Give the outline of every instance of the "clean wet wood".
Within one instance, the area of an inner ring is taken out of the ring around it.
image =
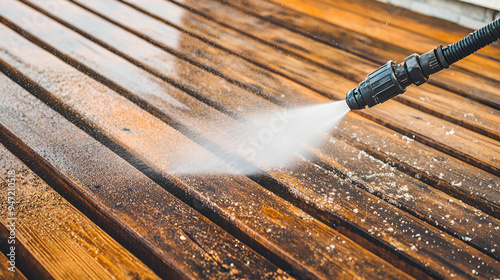
[[[319,19],[313,15],[308,14],[307,3],[299,6],[307,8],[302,12],[289,8],[286,4],[280,5],[270,2],[258,2],[246,1],[244,6],[240,1],[223,1],[228,2],[247,12],[273,23],[285,29],[292,30],[304,36],[334,47],[354,53],[364,58],[375,62],[380,65],[390,60],[401,61],[410,54],[415,52],[422,53],[429,50],[444,42],[437,40],[432,47],[424,49],[411,49],[412,44],[407,44],[407,49],[385,42],[376,36],[371,36],[379,32],[370,33],[364,32],[361,26],[358,31],[345,27],[330,23],[326,20]],[[492,79],[492,77],[486,78],[477,75],[477,71],[454,71],[458,66],[453,65],[449,70],[438,73],[428,82],[450,90],[456,93],[499,109],[499,96],[497,91],[498,81]],[[383,29],[384,24],[376,21],[373,25]],[[466,82],[471,75],[475,78],[474,83]],[[390,34],[384,34],[383,39],[390,38]],[[495,70],[489,75],[495,77]],[[280,17],[272,16],[279,13]],[[344,25],[350,25],[348,20]],[[320,51],[326,48],[321,46]],[[468,35],[467,31],[462,36]]]

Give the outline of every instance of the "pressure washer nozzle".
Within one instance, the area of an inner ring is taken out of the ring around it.
[[[377,104],[382,103],[400,94],[404,93],[409,85],[414,84],[418,86],[427,82],[429,75],[433,74],[464,58],[482,48],[492,43],[500,38],[500,19],[498,19],[488,25],[478,30],[454,44],[444,47],[440,46],[422,55],[413,54],[408,57],[400,64],[390,61],[383,66],[368,75],[366,79],[360,83],[358,87],[353,89],[348,92],[345,98],[346,102],[351,110],[355,110],[364,109],[366,106],[371,107]]]

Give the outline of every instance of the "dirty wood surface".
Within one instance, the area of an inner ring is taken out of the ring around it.
[[[9,178],[15,178],[15,186],[11,189],[19,203],[15,207],[15,228],[17,233],[15,246],[23,246],[29,255],[22,258],[17,257],[16,262],[21,269],[25,269],[29,278],[43,277],[61,279],[104,278],[128,279],[140,276],[152,279],[160,279],[151,270],[114,240],[50,187],[5,148],[1,145],[2,158],[0,165],[2,169],[17,173],[13,175],[8,174],[2,178],[1,191],[7,193]],[[2,201],[2,217],[9,217],[8,210],[8,201]],[[44,274],[29,274],[29,266],[37,266]],[[10,224],[10,220],[2,220],[2,226],[7,229]]]
[[[20,193],[18,207],[34,204],[41,214],[35,216],[31,209],[19,213],[26,223],[19,230],[19,270],[27,276],[40,275],[46,278],[78,278],[76,271],[92,278],[153,278],[210,279],[230,278],[385,279],[496,279],[500,273],[500,105],[500,45],[496,43],[432,77],[429,83],[376,107],[348,114],[326,137],[325,145],[307,147],[310,157],[296,156],[294,167],[271,168],[252,158],[243,160],[258,171],[255,175],[178,175],[173,170],[188,156],[197,155],[206,164],[228,166],[233,162],[220,154],[242,155],[219,137],[220,125],[238,127],[254,112],[267,112],[338,100],[380,64],[453,42],[468,34],[470,30],[375,1],[317,0],[208,0],[14,0],[0,2],[0,138],[3,170],[17,169],[27,183]],[[69,250],[50,248],[63,241]],[[0,248],[5,255],[9,249],[2,243]],[[8,234],[2,222],[2,235]]]
[[[9,260],[5,255],[1,254],[0,255],[0,262],[1,262],[0,266],[1,272],[0,270],[0,275],[1,279],[9,280],[13,280],[17,279],[19,280],[23,280],[27,279],[22,272],[21,272],[16,268],[14,273],[13,273],[8,269],[11,267],[8,262]]]

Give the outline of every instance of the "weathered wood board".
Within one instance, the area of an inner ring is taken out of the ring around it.
[[[13,206],[3,199],[0,215],[4,217],[15,218],[13,226],[15,240],[12,244],[14,248],[25,250],[30,256],[17,256],[16,261],[18,267],[28,269],[36,266],[43,274],[27,274],[31,278],[42,277],[59,279],[100,278],[133,279],[139,277],[150,279],[160,279],[151,270],[69,203],[2,146],[0,146],[2,157],[0,164],[0,168],[7,171],[2,178],[2,184],[0,190],[4,193],[10,192],[11,197],[15,198],[14,210],[15,216],[9,217],[8,206]],[[9,228],[12,220],[1,219],[2,228]],[[7,186],[12,181],[12,187]]]

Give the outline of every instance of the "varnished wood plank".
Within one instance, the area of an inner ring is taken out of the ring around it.
[[[305,44],[293,40],[297,35],[286,37],[286,42],[281,44],[276,41],[268,41],[275,45],[292,50],[296,53],[300,53],[302,48],[309,52],[320,52],[327,49],[327,54],[333,51],[325,45],[331,45],[364,58],[375,62],[380,65],[390,60],[401,61],[411,53],[416,52],[422,53],[429,50],[417,50],[403,49],[391,44],[382,42],[374,38],[367,37],[367,35],[327,23],[307,14],[301,13],[270,2],[260,2],[246,1],[244,6],[240,1],[223,1],[234,5],[248,13],[294,31],[302,35],[326,44],[319,47],[309,47]],[[462,73],[453,66],[449,70],[433,75],[429,82],[454,92],[498,109],[500,108],[500,96],[497,90],[499,86],[498,82],[479,77],[473,73]],[[287,41],[291,41],[292,45],[301,45],[300,49],[290,47]],[[343,64],[342,59],[335,63],[330,65]],[[476,82],[467,82],[473,76]],[[279,13],[280,17],[272,16]],[[241,29],[241,24],[235,28]],[[372,72],[374,68],[366,73]]]
[[[316,173],[312,173],[312,174],[316,174],[317,175]],[[296,180],[296,179],[295,178],[295,180]]]
[[[194,39],[189,40],[189,37],[185,37],[186,44],[181,48],[174,49],[179,51],[188,57],[191,52],[200,54],[203,50],[203,57],[202,62],[215,67],[220,64],[230,67],[248,76],[247,80],[251,77],[250,83],[254,83],[261,84],[259,77],[263,77],[263,74],[252,75],[252,73],[260,73],[258,69],[252,68],[252,65],[248,63],[242,63],[240,58],[231,56],[208,45]],[[451,187],[447,189],[449,194],[456,195],[451,189],[462,188],[467,195],[458,197],[466,200],[470,203],[474,202],[476,196],[480,200],[487,200],[486,205],[480,202],[472,204],[481,209],[498,216],[498,205],[498,200],[495,193],[488,193],[488,189],[484,190],[475,187],[479,187],[485,182],[480,182],[481,178],[486,178],[491,176],[483,174],[477,178],[477,169],[471,170],[462,166],[463,178],[454,177],[450,182],[456,184],[463,181],[465,185]],[[148,37],[137,31],[133,32],[144,38],[160,40],[162,41],[156,45],[174,47],[173,41],[168,39],[169,34],[177,34],[178,31],[151,19],[129,10],[123,9],[121,5],[113,6],[113,10],[120,11],[119,13],[106,13],[107,15],[116,14],[113,18],[119,21],[125,25],[130,17],[134,17],[134,27],[141,26],[139,30],[147,30]],[[77,26],[84,29],[86,25],[93,26],[100,24],[99,32],[93,32],[94,36],[99,36],[103,33],[101,38],[108,38],[112,34],[122,34],[118,37],[127,37],[127,33],[120,32],[120,30],[115,30],[107,24],[83,12],[79,12],[79,17],[68,16],[72,13],[67,10],[68,17],[64,17],[72,23],[71,28],[76,30]],[[314,93],[310,93],[307,89],[299,86],[289,87],[290,84],[284,84],[278,77],[274,75],[272,80],[265,80],[266,86],[274,81],[275,85],[271,84],[270,88],[281,88],[286,92],[299,91],[307,95],[299,94],[291,95],[287,93],[285,99],[290,105],[294,105],[318,102],[313,97]],[[126,40],[127,44],[132,39],[135,45],[139,44],[143,50],[141,58],[145,62],[153,66],[160,65],[159,70],[162,70],[162,65],[149,62],[156,60],[152,57],[161,58],[162,53],[139,41],[131,38]],[[429,171],[431,173],[436,172],[435,177],[443,177],[443,169],[438,172],[436,168],[429,168],[424,172],[420,172],[420,178],[428,177],[426,176]],[[120,48],[120,41],[115,41],[106,40],[107,44],[111,44]],[[106,11],[106,7],[100,2],[99,10]],[[346,135],[357,132],[355,130],[351,131],[346,128]],[[450,184],[440,180],[438,187],[444,184],[450,186]],[[223,55],[223,60],[216,58]],[[440,154],[439,157],[446,157],[446,155]],[[471,187],[476,190],[470,191]],[[451,172],[444,172],[446,175]],[[471,182],[471,175],[474,179]],[[154,27],[148,29],[147,26]],[[122,45],[121,49],[126,49]],[[216,51],[216,55],[211,53]],[[239,66],[234,68],[235,64]],[[401,153],[402,156],[407,153]],[[105,34],[110,31],[109,35]],[[432,95],[427,98],[432,98]],[[111,20],[116,23],[112,18]],[[420,158],[421,156],[415,157]]]
[[[368,153],[399,169],[404,171],[415,177],[465,201],[499,218],[500,194],[496,191],[500,186],[500,178],[493,176],[479,169],[468,166],[462,162],[426,146],[404,135],[396,133],[358,116],[354,116],[350,122],[342,122],[332,135],[347,140]],[[481,200],[489,201],[482,205]]]
[[[150,269],[70,204],[14,156],[4,147],[0,145],[0,153],[2,157],[0,164],[0,169],[15,172],[11,177],[15,179],[15,198],[17,202],[14,207],[16,212],[15,231],[18,235],[16,246],[22,243],[39,265],[43,267],[48,273],[47,277],[55,279],[79,279],[88,277],[98,279],[112,278],[119,279],[160,279]],[[4,226],[8,224],[7,200],[2,200],[2,207],[0,212]],[[3,182],[1,187],[2,193],[7,193],[7,172],[2,176]],[[22,266],[25,259],[17,259],[18,266]],[[3,87],[2,91],[11,90],[11,87]],[[6,81],[3,77],[2,84]]]
[[[465,27],[449,21],[430,16],[425,15],[400,7],[376,1],[369,1],[357,0],[353,1],[339,0],[341,1],[322,0],[323,3],[345,9],[351,12],[361,14],[381,24],[385,24],[392,25],[398,28],[403,29],[442,41],[444,45],[450,42],[455,42],[463,38],[464,34],[468,34],[473,31],[469,28]],[[500,43],[493,43],[490,48],[481,49],[478,53],[484,54],[486,56],[495,59],[500,59]]]
[[[436,47],[440,43],[428,37],[393,26],[377,23],[359,12],[353,13],[336,7],[320,0],[315,0],[306,2],[295,0],[291,1],[277,0],[271,0],[271,1],[309,15],[321,20],[340,26],[351,31],[367,34],[371,37],[389,44],[397,46],[421,53],[426,52]],[[482,65],[482,70],[480,74],[492,80],[500,81],[497,74],[500,70],[499,62],[477,55],[473,55],[460,62],[456,67],[465,69],[474,73],[477,72],[477,64]],[[256,0],[256,4],[260,3],[265,1]],[[469,34],[467,32],[464,37]]]
[[[10,267],[9,262],[8,264],[9,260],[4,254],[0,254],[0,277],[1,279],[10,280],[24,280],[28,279],[18,270],[18,268],[15,269],[15,272],[10,271],[9,268]]]
[[[286,277],[285,273],[281,271],[250,249],[202,216],[197,212],[174,197],[109,150],[17,86],[12,86],[11,90],[2,95],[2,133],[29,162],[39,169],[45,181],[49,181],[75,205],[95,222],[151,266],[161,277],[184,278],[201,278],[238,277],[242,275],[269,278],[281,276]],[[75,113],[72,120],[82,120],[81,116]],[[25,80],[23,85],[30,86],[29,81]],[[104,93],[107,89],[98,86]],[[81,79],[81,85],[85,85],[85,80]],[[7,129],[15,134],[8,134]],[[8,80],[2,83],[9,84]]]
[[[247,178],[232,176],[217,176],[206,178],[188,178],[177,177],[171,174],[164,174],[179,183],[190,184],[182,186],[197,202],[197,207],[209,214],[216,211],[220,219],[225,219],[247,233],[249,239],[256,239],[264,246],[269,247],[272,253],[279,254],[287,261],[293,261],[292,257],[304,262],[308,270],[326,278],[330,275],[356,274],[400,278],[407,277],[396,269],[316,220],[312,218],[304,223],[306,214],[263,189]],[[78,111],[84,110],[92,120],[99,120],[99,127],[142,159],[156,168],[168,171],[168,164],[162,163],[164,157],[175,158],[175,153],[185,153],[193,150],[188,141],[176,140],[150,142],[150,139],[157,139],[162,135],[180,135],[159,121],[155,121],[145,113],[141,113],[131,105],[115,94],[107,97],[100,91],[90,90],[88,93],[99,97],[73,95],[67,96],[65,101],[76,107]],[[57,71],[53,67],[65,73],[69,72],[68,67],[53,60],[37,62],[37,67],[50,67],[44,72],[48,75]],[[86,105],[86,98],[100,100],[108,100],[114,104],[113,110]],[[345,264],[343,253],[351,257],[352,265],[365,267],[363,271],[349,270],[350,263]],[[150,135],[150,137],[132,137],[123,131],[123,126],[126,122],[126,128],[135,135]],[[216,114],[214,109],[207,107],[201,109],[207,117]],[[276,211],[287,218],[287,224],[283,224],[276,216]],[[53,92],[64,95],[68,92],[58,89],[59,85],[54,84]],[[194,111],[199,111],[194,100],[195,104],[183,103]],[[330,255],[333,247],[343,252],[341,255]],[[279,248],[287,249],[292,243],[296,250],[283,250]],[[295,268],[302,273],[303,269],[298,262]],[[26,71],[27,69],[18,64],[17,69]],[[186,149],[181,149],[184,142],[188,145]],[[29,49],[23,48],[23,53],[29,53]],[[321,263],[329,263],[329,266],[320,266]],[[217,161],[209,157],[212,164]],[[226,192],[229,185],[232,192]],[[177,111],[183,110],[179,105]],[[105,59],[100,63],[108,63]],[[179,143],[172,147],[171,143]],[[39,53],[36,57],[43,57]],[[279,206],[279,210],[272,211]],[[173,111],[175,106],[170,105]],[[76,69],[70,72],[76,73]],[[312,254],[316,258],[311,259]]]

